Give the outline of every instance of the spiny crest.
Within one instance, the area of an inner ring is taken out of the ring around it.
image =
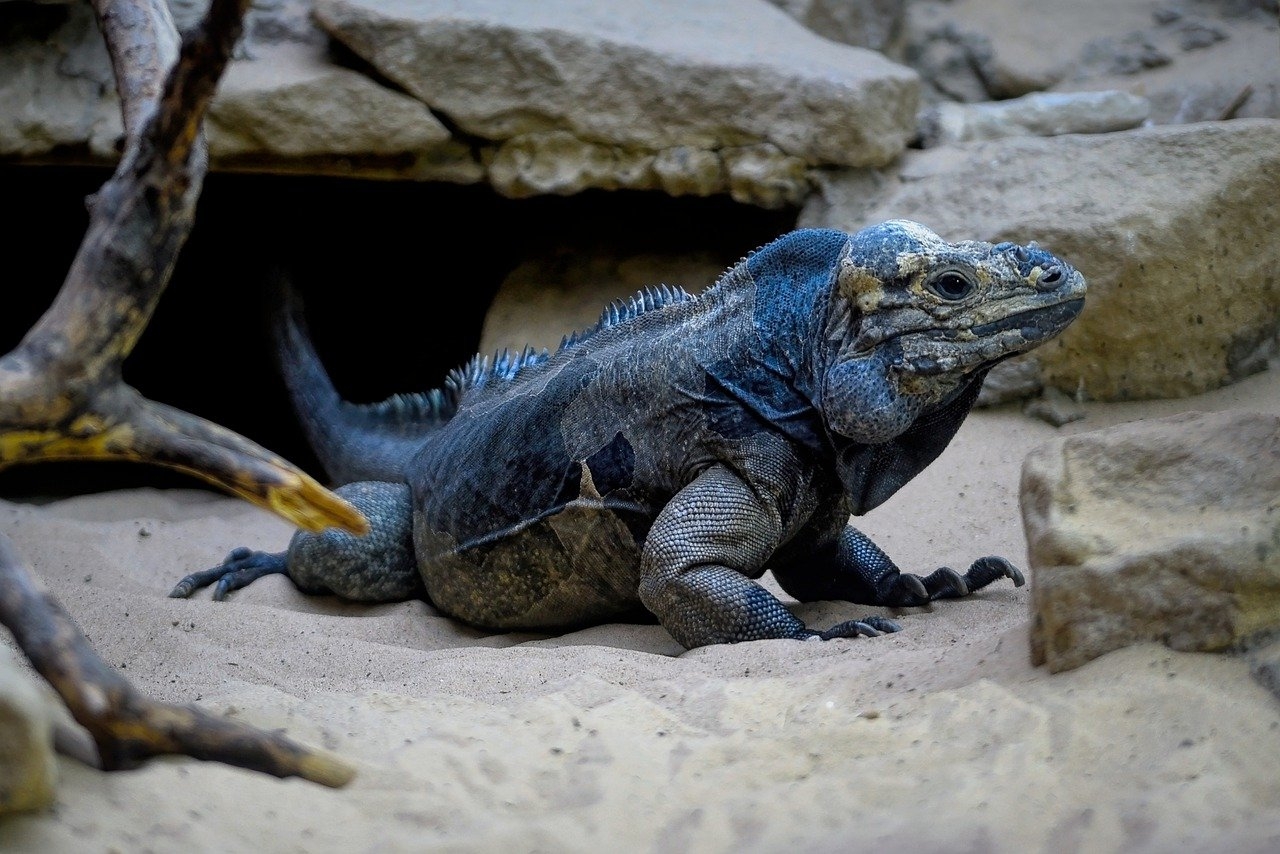
[[[538,351],[529,346],[522,351],[515,352],[505,349],[496,353],[493,358],[477,355],[464,365],[449,372],[442,387],[425,393],[395,395],[381,402],[360,407],[374,419],[391,423],[440,423],[453,417],[464,394],[482,389],[496,382],[511,382],[525,368],[545,363],[552,355],[546,348]],[[556,353],[578,346],[603,330],[618,325],[650,311],[696,299],[680,287],[663,284],[643,289],[630,298],[615,300],[605,308],[594,327],[565,336]]]
[[[382,423],[438,423],[449,419],[456,411],[456,396],[446,390],[434,389],[426,393],[396,394],[380,402],[356,405],[356,408],[364,411],[376,421]]]
[[[657,286],[647,286],[628,299],[617,299],[606,306],[597,322],[593,327],[566,335],[562,340],[557,351],[561,351],[576,346],[603,330],[630,320],[646,312],[695,299],[695,297],[680,287],[662,284]]]

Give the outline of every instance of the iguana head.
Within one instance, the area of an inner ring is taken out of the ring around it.
[[[1081,313],[1086,289],[1084,277],[1067,262],[1033,244],[969,242],[949,243],[919,223],[893,219],[854,234],[837,270],[832,312],[826,328],[829,358],[822,406],[833,430],[844,435],[857,436],[867,420],[868,395],[887,393],[891,398],[909,398],[918,411],[946,397],[975,374],[1008,357],[1031,350],[1064,330]],[[871,390],[867,384],[887,381],[887,388]]]

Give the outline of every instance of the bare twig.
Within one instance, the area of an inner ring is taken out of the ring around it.
[[[191,228],[207,162],[200,123],[240,30],[240,19],[249,0],[214,0],[204,23],[183,44],[170,74],[155,85],[166,50],[143,48],[153,33],[163,29],[142,15],[147,7],[173,26],[162,0],[97,0],[97,10],[118,73],[123,75],[122,107],[130,133],[118,168],[97,194],[88,230],[55,302],[14,350],[0,359],[0,466],[50,459],[119,459],[151,462],[188,472],[278,513],[297,526],[313,531],[335,526],[363,534],[368,525],[359,512],[297,468],[246,439],[208,421],[149,402],[120,381],[121,366],[147,324]],[[140,106],[123,96],[156,91],[159,97]],[[134,67],[129,58],[141,55],[144,64]]]
[[[137,692],[123,677],[98,657],[71,618],[23,566],[7,536],[0,533],[0,620],[9,628],[33,665],[63,699],[75,720],[89,732],[97,747],[103,770],[132,769],[151,757],[176,754],[217,761],[282,777],[296,776],[329,786],[341,786],[352,780],[355,770],[336,758],[303,747],[278,734],[264,732],[241,723],[213,716],[194,706],[175,706],[151,700]]]
[[[93,0],[118,80],[126,137],[120,164],[94,199],[89,227],[57,298],[15,350],[0,358],[0,465],[60,459],[116,459],[148,462],[192,473],[264,507],[311,531],[336,526],[362,534],[368,525],[359,512],[292,465],[237,434],[192,415],[148,400],[121,381],[121,366],[148,323],[189,232],[208,163],[201,123],[240,31],[249,0],[213,0],[204,21],[180,45],[165,0]],[[190,708],[147,700],[93,653],[82,633],[55,600],[41,589],[0,534],[0,621],[13,632],[19,646],[94,740],[104,769],[128,768],[161,754],[180,754],[338,786],[350,780],[354,772],[342,763],[276,736]]]

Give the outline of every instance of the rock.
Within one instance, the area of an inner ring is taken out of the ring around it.
[[[1044,387],[1041,378],[1041,366],[1033,353],[1026,358],[1006,360],[993,367],[986,378],[975,402],[975,407],[995,406],[1010,402],[1024,400],[1040,394]]]
[[[38,688],[31,675],[20,667],[8,649],[0,648],[0,816],[10,813],[42,809],[51,805],[54,799],[57,770],[53,747],[54,715],[47,697]]]
[[[832,173],[824,178],[822,201],[808,203],[799,223],[854,229],[891,217],[916,218],[949,239],[1037,241],[1072,261],[1089,279],[1089,292],[1082,316],[1063,335],[1035,351],[1045,384],[1094,401],[1183,397],[1215,388],[1262,369],[1274,345],[1280,320],[1280,242],[1280,121],[1261,119],[1146,128],[1109,134],[1007,139],[908,153],[893,185],[882,188],[872,206],[856,199],[845,212],[839,203],[853,195],[841,189],[842,176]],[[854,170],[847,179],[860,188],[868,183],[864,172]]]
[[[1168,4],[1116,3],[1106,0],[1075,0],[1071,4],[1047,0],[1027,0],[1011,15],[1006,4],[955,0],[915,0],[909,7],[902,40],[904,61],[921,71],[929,100],[987,101],[1014,98],[1043,89],[1063,92],[1123,90],[1151,101],[1150,121],[1159,125],[1238,117],[1280,117],[1280,62],[1276,62],[1280,28],[1273,2]],[[1052,47],[1046,45],[1045,34],[1052,34]]]
[[[1220,651],[1239,646],[1264,633],[1280,629],[1280,416],[1238,411],[1209,414],[1193,412],[1083,433],[1047,443],[1028,454],[1022,469],[1020,503],[1029,546],[1033,617],[1031,647],[1032,661],[1054,672],[1075,668],[1102,654],[1141,641],[1159,641],[1182,651]]]
[[[1255,679],[1280,699],[1280,639],[1266,638],[1261,643],[1249,645],[1244,651],[1244,656]]]
[[[211,105],[206,128],[214,164],[245,167],[257,163],[273,171],[288,171],[290,162],[298,164],[295,169],[316,170],[316,160],[362,159],[361,174],[369,174],[375,162],[385,162],[390,173],[404,173],[407,161],[420,165],[415,177],[475,181],[484,177],[482,168],[420,101],[377,84],[365,75],[324,62],[322,52],[309,46],[279,45],[259,49],[254,59],[231,64],[220,85],[218,96]],[[344,166],[336,161],[322,171],[341,172]]]
[[[1023,410],[1026,415],[1046,422],[1057,428],[1071,422],[1084,419],[1087,415],[1081,404],[1058,389],[1050,387],[1045,389],[1040,397],[1028,401]]]
[[[907,0],[769,0],[816,33],[832,40],[877,51],[886,52],[900,36],[905,21]]]
[[[952,143],[1016,136],[1053,136],[1068,133],[1103,133],[1136,128],[1146,120],[1150,111],[1149,102],[1144,98],[1120,90],[1097,92],[1061,93],[1035,93],[1011,100],[968,104],[944,102],[925,109],[921,116],[920,143],[925,148]]]
[[[121,132],[121,121],[109,60],[90,5],[60,6],[11,5],[7,17],[13,17],[12,8],[21,8],[28,13],[0,32],[0,134],[0,156],[37,157],[58,149],[89,145],[114,155],[114,145]]]
[[[897,158],[914,132],[919,82],[916,74],[876,53],[822,39],[762,0],[631,3],[620,0],[588,3],[582,0],[520,4],[491,0],[459,5],[441,0],[384,3],[377,0],[318,0],[315,13],[321,25],[385,77],[418,98],[462,132],[495,149],[491,174],[494,187],[510,195],[575,192],[588,186],[619,188],[733,187],[738,197],[794,200],[802,189],[796,177],[804,167],[823,165],[882,166]],[[717,156],[718,170],[704,157],[688,157],[691,151]]]

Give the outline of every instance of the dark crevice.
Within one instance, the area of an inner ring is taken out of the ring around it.
[[[125,379],[147,396],[221,423],[314,472],[320,471],[298,428],[277,374],[268,329],[268,269],[283,265],[303,294],[315,342],[338,388],[351,400],[376,401],[395,393],[433,388],[476,352],[486,311],[503,279],[523,260],[564,247],[627,253],[713,251],[729,263],[795,225],[796,210],[768,211],[736,204],[724,197],[675,199],[659,193],[593,191],[570,197],[503,198],[487,187],[215,173],[207,177],[192,233],[154,317],[125,366]],[[59,288],[88,223],[85,201],[109,175],[103,169],[0,166],[0,181],[11,209],[21,213],[0,235],[0,250],[10,266],[5,313],[0,314],[0,345],[6,353],[46,309]],[[197,480],[151,467],[125,464],[52,463],[0,471],[0,496],[61,495],[140,485],[199,487]]]

